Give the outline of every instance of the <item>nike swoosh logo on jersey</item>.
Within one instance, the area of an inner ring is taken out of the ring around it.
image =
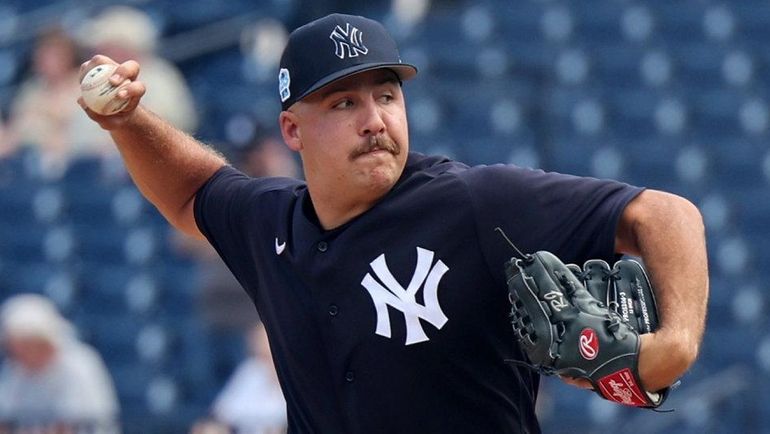
[[[286,247],[286,243],[285,241],[282,243],[280,245],[277,237],[275,239],[275,250],[277,255],[281,255],[285,249]]]

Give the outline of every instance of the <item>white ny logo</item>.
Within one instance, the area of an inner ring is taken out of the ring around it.
[[[335,43],[335,55],[341,59],[348,57],[356,57],[360,54],[365,55],[368,53],[368,48],[362,44],[362,33],[355,27],[351,27],[350,23],[346,23],[345,31],[338,24],[330,35],[330,39]]]
[[[385,337],[391,338],[391,329],[387,306],[391,306],[404,314],[406,325],[406,345],[422,342],[429,340],[422,327],[420,319],[427,321],[439,330],[449,320],[442,311],[438,301],[437,292],[439,283],[444,274],[448,271],[448,267],[439,259],[432,267],[434,252],[417,247],[417,266],[408,286],[405,290],[395,279],[388,268],[383,253],[370,263],[371,268],[382,283],[381,284],[368,273],[361,282],[372,298],[376,310],[377,318],[376,334]],[[424,282],[424,289],[423,294],[424,306],[415,301],[415,295]]]

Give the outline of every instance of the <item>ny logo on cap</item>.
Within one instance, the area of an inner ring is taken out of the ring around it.
[[[335,55],[341,59],[345,59],[345,57],[356,57],[360,54],[365,55],[368,53],[368,48],[362,44],[362,32],[348,23],[347,22],[344,31],[341,26],[337,25],[330,35],[330,39],[335,43]]]

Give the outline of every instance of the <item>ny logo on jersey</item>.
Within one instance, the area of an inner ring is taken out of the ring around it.
[[[448,267],[440,260],[433,264],[434,252],[417,247],[417,264],[413,275],[406,289],[394,278],[387,266],[384,253],[377,257],[370,265],[379,282],[368,272],[361,282],[369,293],[375,306],[377,318],[376,334],[385,337],[391,338],[391,330],[388,306],[398,310],[404,314],[406,325],[406,345],[422,342],[429,340],[422,327],[420,319],[427,321],[435,327],[440,330],[448,320],[439,305],[437,292],[439,283],[444,274],[448,271]],[[422,286],[424,305],[420,304],[415,300],[415,296]]]
[[[357,28],[352,26],[347,22],[344,31],[341,26],[337,25],[330,35],[330,39],[335,43],[335,55],[341,59],[345,59],[345,57],[356,57],[360,54],[365,55],[368,53],[368,48],[362,44],[362,33]]]

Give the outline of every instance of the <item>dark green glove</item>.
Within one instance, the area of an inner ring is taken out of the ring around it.
[[[658,407],[665,399],[668,391],[653,393],[644,390],[638,373],[639,335],[655,330],[658,324],[654,295],[643,267],[635,261],[621,260],[611,270],[605,261],[589,260],[582,270],[576,265],[565,265],[551,252],[541,251],[523,258],[512,258],[505,266],[510,299],[512,304],[511,319],[514,332],[519,343],[529,357],[529,364],[543,374],[588,379],[596,392],[605,399],[627,405],[652,408]]]

